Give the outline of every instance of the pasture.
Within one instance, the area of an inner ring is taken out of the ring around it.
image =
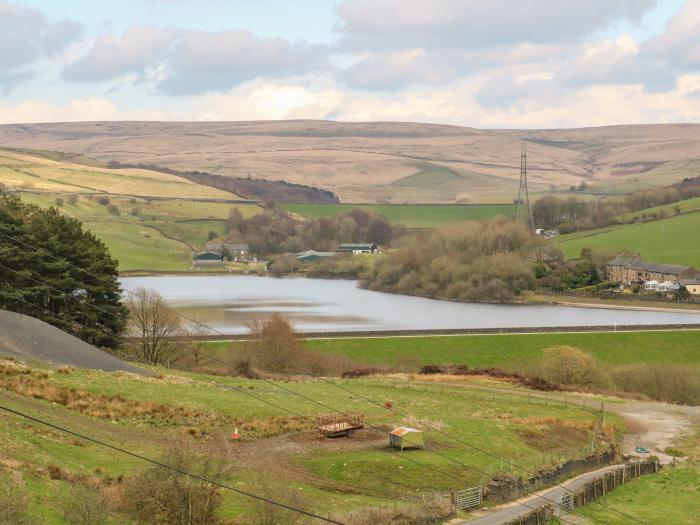
[[[557,236],[554,240],[555,245],[562,250],[567,258],[577,258],[583,248],[590,248],[598,252],[613,254],[625,249],[640,253],[644,261],[672,264],[681,264],[693,266],[700,269],[700,246],[697,241],[697,233],[700,228],[700,213],[687,213],[657,221],[635,224],[613,226]]]
[[[277,382],[225,377],[158,369],[160,375],[149,377],[77,369],[57,374],[55,369],[39,367],[33,370],[49,374],[42,381],[23,380],[32,390],[19,388],[6,371],[0,384],[5,405],[147,456],[159,458],[159,452],[177,443],[179,447],[206,439],[211,447],[226,446],[237,467],[228,482],[244,490],[254,490],[256,478],[272,485],[283,479],[286,486],[314,499],[307,507],[323,513],[347,511],[373,505],[390,505],[426,490],[446,490],[480,482],[486,473],[509,468],[510,460],[529,470],[563,458],[587,443],[596,412],[550,399],[546,404],[511,386],[500,394],[498,384],[488,383],[497,392],[484,394],[479,381],[465,385],[417,385],[389,380],[361,379],[341,382],[357,396],[316,379]],[[15,476],[20,476],[32,502],[32,514],[44,523],[61,525],[60,502],[68,492],[67,478],[77,474],[129,480],[145,464],[92,444],[0,412],[0,456],[10,460]],[[498,456],[502,461],[426,429],[428,449],[393,454],[388,447],[387,428],[407,423],[436,427]],[[333,410],[363,412],[368,428],[351,437],[332,440],[319,437],[312,423],[302,418]],[[224,491],[224,517],[233,518],[251,509],[250,501]],[[412,416],[410,420],[387,412],[381,405],[389,399],[397,410]],[[61,392],[81,397],[82,402],[51,402]],[[46,472],[47,465],[57,465],[65,475],[51,478]],[[240,429],[241,443],[226,442],[234,428]],[[608,422],[621,429],[622,421],[612,414]],[[360,395],[378,401],[379,407],[363,400]],[[231,386],[226,390],[212,380]]]
[[[513,206],[509,204],[451,204],[447,205],[433,204],[418,205],[414,204],[393,205],[387,204],[283,204],[282,208],[299,215],[315,219],[327,217],[333,217],[352,209],[359,208],[371,210],[382,215],[395,225],[410,228],[434,228],[445,224],[490,218],[500,215],[510,217],[513,213]]]

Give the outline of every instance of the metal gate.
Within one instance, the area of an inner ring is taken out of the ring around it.
[[[555,500],[554,516],[560,516],[565,515],[573,511],[574,507],[574,493],[567,493],[560,497]]]
[[[473,487],[457,491],[455,491],[453,495],[455,506],[459,509],[464,509],[479,506],[482,500],[482,491],[480,486],[478,487]]]

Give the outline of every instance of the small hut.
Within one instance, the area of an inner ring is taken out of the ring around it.
[[[407,448],[424,448],[424,434],[422,431],[409,427],[399,427],[389,432],[389,437],[390,445],[395,448],[398,448],[402,451]]]

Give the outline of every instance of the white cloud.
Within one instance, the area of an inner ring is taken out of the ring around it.
[[[107,100],[96,97],[92,97],[84,99],[77,99],[65,105],[54,105],[41,101],[29,100],[16,104],[0,104],[0,122],[5,124],[16,123],[53,122],[107,120],[118,118],[119,112],[116,106]]]
[[[19,82],[32,77],[34,72],[31,66],[35,61],[51,56],[59,52],[69,43],[79,37],[83,29],[81,24],[67,19],[52,23],[47,21],[41,11],[18,4],[0,0],[0,88],[6,91],[10,89]]]
[[[346,0],[336,9],[341,20],[336,29],[341,36],[341,44],[348,49],[372,50],[420,47],[424,48],[469,47],[485,47],[523,42],[540,43],[580,40],[584,37],[622,20],[639,21],[644,14],[656,4],[658,0],[488,0],[432,0],[428,2],[408,2],[404,0]]]

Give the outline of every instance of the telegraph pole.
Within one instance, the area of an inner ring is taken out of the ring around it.
[[[527,220],[528,225],[534,232],[535,228],[534,219],[530,202],[529,195],[527,177],[527,160],[526,141],[523,140],[521,144],[520,180],[518,193],[514,203],[516,205],[515,216],[515,221],[518,222],[520,213],[521,206],[526,206],[528,215]]]

